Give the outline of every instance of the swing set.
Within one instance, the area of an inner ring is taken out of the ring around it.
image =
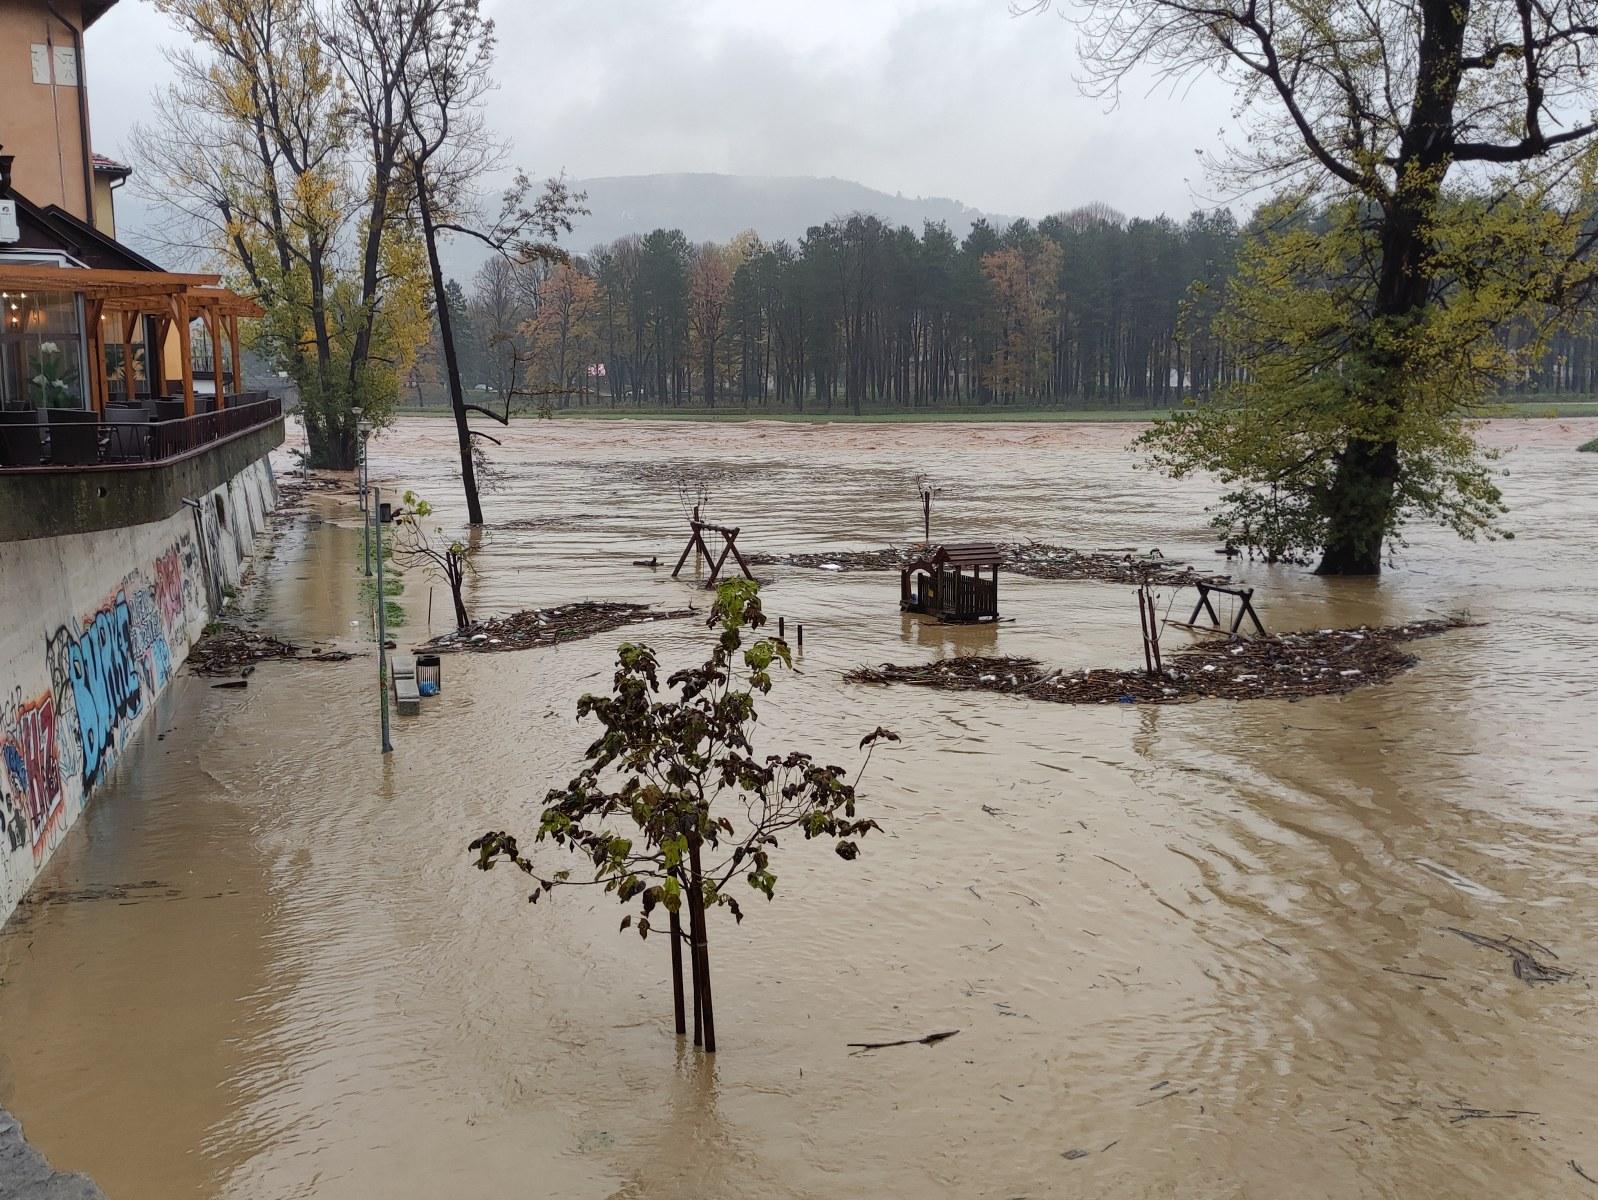
[[[1192,614],[1187,622],[1169,621],[1169,602],[1166,617],[1162,619],[1157,610],[1153,585],[1145,575],[1137,590],[1141,633],[1147,673],[1152,676],[1163,674],[1160,645],[1160,635],[1163,625],[1169,624],[1196,632],[1222,631],[1223,623],[1210,598],[1213,592],[1234,598],[1230,623],[1226,631],[1229,638],[1239,637],[1243,619],[1248,618],[1259,636],[1266,636],[1266,632],[1252,604],[1253,589],[1208,582],[1192,581],[1199,597]],[[1207,612],[1211,622],[1208,626],[1197,624],[1201,612]]]
[[[754,579],[748,563],[735,544],[740,531],[739,527],[728,527],[701,521],[699,508],[696,504],[690,521],[691,535],[672,573],[674,579],[680,575],[690,555],[697,549],[705,561],[713,564],[705,586],[713,590],[729,555],[735,559],[745,578]],[[719,555],[712,555],[705,533],[717,535],[724,541]]]
[[[1258,636],[1265,636],[1266,632],[1252,604],[1253,589],[1207,582],[1195,581],[1193,585],[1198,590],[1198,600],[1187,623],[1173,623],[1188,629],[1201,630],[1208,628],[1220,629],[1223,623],[1210,599],[1212,592],[1232,597],[1234,602],[1228,632],[1230,636],[1238,636],[1244,619],[1250,619]],[[1210,626],[1199,626],[1198,621],[1201,612],[1207,612],[1210,618]]]

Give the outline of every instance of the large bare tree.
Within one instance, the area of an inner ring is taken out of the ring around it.
[[[1598,7],[1593,0],[1078,0],[1072,11],[1082,28],[1081,57],[1090,89],[1110,94],[1141,68],[1179,79],[1208,71],[1232,82],[1240,98],[1245,142],[1223,165],[1252,186],[1295,187],[1319,196],[1354,201],[1369,238],[1369,298],[1360,327],[1347,330],[1339,370],[1350,374],[1349,411],[1358,413],[1331,449],[1328,478],[1316,498],[1324,531],[1322,573],[1376,574],[1404,482],[1406,422],[1423,400],[1407,382],[1426,377],[1415,360],[1422,342],[1409,335],[1460,281],[1440,266],[1440,229],[1453,187],[1468,188],[1489,212],[1511,203],[1557,210],[1577,236],[1548,240],[1527,282],[1538,289],[1537,302],[1556,305],[1568,299],[1573,273],[1562,268],[1590,251],[1590,168],[1595,132],[1593,61],[1598,52]]]
[[[489,436],[471,428],[468,417],[475,412],[508,425],[509,399],[502,413],[465,401],[454,327],[439,250],[441,236],[456,234],[477,238],[497,253],[525,261],[562,258],[554,239],[569,229],[579,201],[559,178],[547,181],[535,196],[531,179],[519,170],[501,196],[498,216],[491,221],[474,219],[479,182],[500,164],[504,149],[486,132],[481,103],[490,88],[495,39],[494,23],[482,14],[479,0],[404,0],[417,5],[423,32],[403,85],[408,132],[403,151],[409,183],[428,258],[448,390],[454,414],[469,524],[480,527],[484,522],[477,480],[473,438]]]

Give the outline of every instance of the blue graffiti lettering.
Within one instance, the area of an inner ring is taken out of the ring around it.
[[[68,664],[77,712],[80,745],[82,753],[82,777],[85,785],[92,784],[100,775],[121,723],[140,712],[142,701],[141,686],[132,636],[132,618],[125,596],[119,593],[111,607],[96,613],[77,639],[68,638]]]

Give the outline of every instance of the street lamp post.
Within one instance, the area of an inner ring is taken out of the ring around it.
[[[374,426],[361,415],[361,409],[355,407],[353,411],[357,418],[358,448],[357,465],[358,491],[363,519],[363,541],[364,573],[369,579],[372,575],[371,544],[371,527],[373,516],[369,495],[368,441]],[[379,544],[379,556],[382,551]]]

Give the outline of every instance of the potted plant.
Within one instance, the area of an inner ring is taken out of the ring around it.
[[[40,344],[30,363],[28,380],[32,397],[37,406],[48,408],[79,408],[77,364],[66,356],[55,342],[45,341]]]
[[[106,346],[108,381],[123,392],[123,398],[131,402],[134,398],[135,386],[139,380],[146,377],[145,364],[145,346],[141,343],[136,343],[131,346],[132,378],[127,372],[128,348],[121,344],[112,343]]]

